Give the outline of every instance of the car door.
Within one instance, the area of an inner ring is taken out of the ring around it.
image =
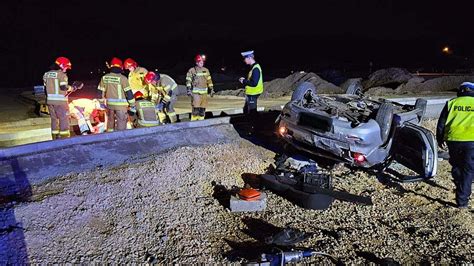
[[[395,160],[396,161],[419,174],[423,178],[430,178],[436,175],[438,158],[437,153],[437,144],[436,139],[433,133],[427,129],[412,123],[406,122],[396,130],[392,147],[392,155]]]

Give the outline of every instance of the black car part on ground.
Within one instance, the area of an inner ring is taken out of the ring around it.
[[[311,160],[292,160],[299,162],[305,162],[304,165],[297,165],[291,163],[287,164],[289,158],[285,155],[280,155],[276,161],[276,169],[269,174],[265,174],[260,176],[262,186],[271,190],[281,196],[304,208],[321,210],[329,208],[334,199],[367,205],[372,205],[371,198],[362,196],[354,195],[347,192],[332,190],[332,182],[331,175],[322,172],[315,162]]]

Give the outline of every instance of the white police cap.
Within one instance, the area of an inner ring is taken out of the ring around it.
[[[244,57],[252,56],[254,53],[253,49],[252,51],[249,51],[241,52],[241,55]]]
[[[463,82],[461,85],[461,87],[466,87],[470,89],[474,90],[474,83],[472,82]]]

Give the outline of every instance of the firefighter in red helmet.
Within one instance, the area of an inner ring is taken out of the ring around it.
[[[122,76],[123,66],[122,61],[118,58],[114,57],[109,64],[111,72],[103,76],[97,89],[101,92],[103,101],[104,101],[107,107],[107,131],[111,132],[115,130],[125,130],[127,126],[128,116],[127,112],[128,108],[135,109],[135,100],[127,78],[123,74]]]
[[[68,100],[67,95],[73,88],[68,83],[67,70],[71,69],[72,67],[71,61],[65,57],[58,57],[50,68],[50,70],[43,75],[43,79],[47,97],[47,103],[51,118],[51,131],[53,139],[68,137],[70,136],[69,115]]]
[[[206,56],[201,54],[197,54],[195,58],[195,66],[189,69],[186,76],[186,80],[187,94],[192,97],[191,104],[192,102],[192,112],[191,121],[198,120],[203,120],[205,116],[205,113],[208,103],[207,97],[209,93],[213,98],[214,92],[213,85],[210,73],[208,69],[204,67]]]

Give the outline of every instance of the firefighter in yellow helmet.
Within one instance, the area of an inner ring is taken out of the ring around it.
[[[65,57],[58,57],[50,68],[50,70],[43,75],[43,79],[46,92],[48,108],[51,116],[51,128],[52,138],[54,139],[62,137],[70,137],[69,112],[67,94],[72,91],[73,87],[68,84],[68,78],[66,73],[67,69],[71,69],[72,65],[69,59]]]
[[[197,55],[195,58],[195,66],[189,69],[187,73],[186,78],[187,95],[191,97],[192,108],[192,112],[191,121],[198,120],[203,120],[205,116],[205,112],[208,104],[208,100],[207,97],[209,93],[212,98],[214,94],[213,84],[210,73],[208,69],[204,67],[204,64],[206,59],[204,55]]]
[[[107,108],[107,132],[111,132],[115,130],[125,130],[127,127],[128,115],[127,111],[129,107],[133,110],[135,109],[135,102],[132,91],[129,85],[127,78],[121,74],[123,69],[122,61],[117,58],[112,58],[110,65],[110,73],[103,76],[97,89],[101,92],[102,96]]]
[[[174,107],[177,100],[176,91],[177,85],[175,81],[169,76],[165,74],[160,74],[152,72],[148,72],[145,77],[145,81],[148,85],[152,102],[154,102],[158,111],[158,115],[161,123],[166,123],[168,122],[173,123],[177,122],[177,116]]]
[[[124,62],[124,68],[128,70],[129,70],[128,79],[131,88],[133,93],[140,91],[144,94],[144,98],[149,98],[148,92],[144,80],[145,75],[149,72],[143,67],[138,66],[138,63],[134,60],[130,58],[127,58]]]
[[[474,175],[474,83],[469,82],[465,82],[460,85],[457,97],[448,101],[442,111],[438,121],[436,134],[438,145],[443,148],[446,141],[449,151],[449,162],[452,166],[452,174],[455,187],[455,197],[457,208],[468,208],[469,200],[472,190],[472,186]]]

